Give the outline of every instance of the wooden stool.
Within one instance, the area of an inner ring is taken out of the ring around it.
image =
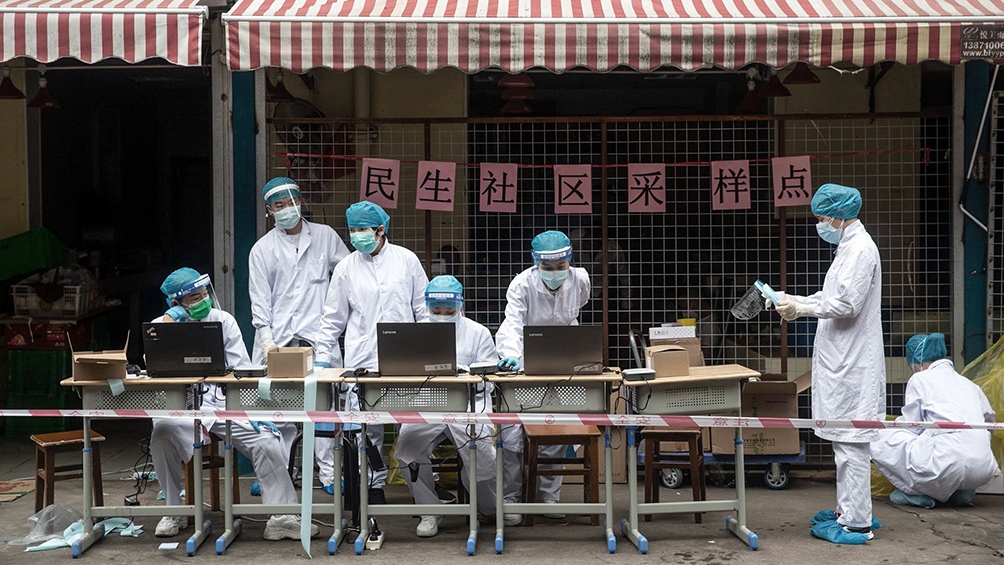
[[[69,465],[55,466],[56,453],[81,450],[84,442],[83,430],[70,431],[33,435],[29,438],[36,443],[35,500],[35,513],[44,507],[54,503],[54,484],[58,481],[82,478],[83,463]],[[92,485],[94,506],[103,506],[103,498],[99,442],[104,441],[104,437],[91,429],[90,436],[92,451]],[[73,473],[67,471],[82,471]]]
[[[701,430],[674,430],[667,428],[645,428],[640,434],[645,443],[644,456],[644,498],[646,503],[659,502],[659,495],[661,487],[658,477],[658,470],[670,468],[690,470],[694,502],[706,500],[706,481]],[[688,453],[663,453],[660,448],[661,442],[679,442],[688,444]],[[694,512],[695,523],[702,523],[702,514]],[[645,515],[645,522],[651,521],[652,515]]]
[[[529,425],[523,427],[525,440],[523,501],[527,503],[536,502],[538,476],[583,476],[584,503],[599,503],[600,477],[599,441],[602,434],[596,426],[588,425]],[[538,452],[541,446],[570,445],[582,444],[584,454],[580,457],[541,457]],[[580,469],[539,469],[540,464],[582,464]],[[591,521],[592,525],[600,525],[600,514],[594,514]],[[524,519],[527,525],[533,525],[533,515],[527,514]],[[554,511],[560,512],[560,506]]]
[[[221,502],[220,476],[225,468],[225,459],[219,452],[219,445],[223,444],[223,439],[212,433],[210,439],[203,447],[203,470],[210,470],[210,510],[218,511],[222,510]],[[190,462],[185,465],[185,505],[194,505],[194,492],[192,486],[194,482],[194,465]],[[238,467],[235,450],[233,455],[232,468],[233,500],[234,504],[240,504],[240,489]],[[221,469],[221,473],[216,473],[217,469]]]

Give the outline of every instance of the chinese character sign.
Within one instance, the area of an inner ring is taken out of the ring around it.
[[[452,212],[454,210],[456,169],[456,163],[448,162],[419,161],[417,175],[417,192],[415,208],[421,210],[432,210]]]
[[[481,163],[479,174],[479,211],[484,212],[513,213],[517,212],[516,200],[518,168],[516,164],[506,163]]]
[[[772,169],[775,207],[811,205],[812,192],[810,158],[806,156],[775,158],[771,159]]]
[[[666,209],[665,164],[628,164],[628,213],[664,213]]]
[[[360,193],[360,200],[365,200],[373,202],[385,208],[396,209],[398,202],[400,171],[400,161],[381,159],[363,159]]]
[[[715,161],[711,163],[712,210],[745,210],[751,208],[750,193],[749,161]]]
[[[592,165],[555,165],[553,168],[554,172],[555,194],[555,213],[592,213]]]

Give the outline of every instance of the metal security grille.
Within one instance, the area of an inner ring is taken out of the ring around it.
[[[455,403],[451,403],[453,396],[449,387],[439,387],[426,385],[418,387],[366,387],[366,409],[371,410],[381,411],[405,408],[412,410],[452,410],[456,408]],[[464,402],[460,402],[462,410]]]
[[[102,391],[92,397],[94,402],[93,406],[88,405],[86,409],[103,410],[162,410],[169,409],[168,402],[168,394],[163,391],[124,391],[116,396],[110,391]]]
[[[273,388],[270,392],[271,399],[261,398],[257,389],[239,389],[239,396],[240,404],[238,409],[267,409],[290,408],[302,409],[304,401],[304,393],[302,387],[299,390],[295,388]]]
[[[520,411],[528,409],[547,408],[559,409],[566,408],[585,407],[587,403],[587,392],[584,387],[575,385],[549,385],[537,387],[532,386],[522,387],[511,387],[510,393],[512,400],[509,409],[513,411]]]
[[[990,197],[987,269],[988,279],[988,308],[987,347],[994,345],[1004,334],[1004,188],[1004,123],[1004,93],[995,93],[992,103],[991,114],[990,149],[991,153],[990,162],[991,170],[989,191]]]
[[[529,252],[531,237],[547,229],[563,229],[573,240],[575,264],[591,272],[594,292],[578,318],[582,324],[607,324],[609,365],[631,367],[628,331],[694,317],[708,364],[740,363],[765,373],[799,375],[809,370],[815,326],[810,318],[782,325],[773,311],[741,323],[728,311],[757,278],[791,293],[810,294],[819,290],[835,249],[815,235],[815,219],[806,208],[777,209],[773,202],[770,157],[811,155],[813,187],[829,182],[859,187],[865,200],[860,218],[880,249],[883,271],[883,313],[890,414],[897,411],[908,372],[902,358],[905,341],[914,333],[940,331],[951,337],[950,284],[950,162],[951,120],[946,114],[809,115],[747,117],[571,118],[379,120],[270,120],[271,175],[291,175],[301,183],[307,214],[336,228],[346,240],[344,209],[359,198],[358,158],[375,157],[402,160],[399,206],[391,215],[390,240],[416,251],[431,275],[450,273],[465,285],[466,314],[495,332],[504,316],[506,288],[515,275],[533,264]],[[415,211],[417,162],[423,159],[457,162],[457,202],[453,213]],[[478,206],[477,163],[519,163],[518,204],[515,214],[481,213]],[[750,160],[751,208],[743,211],[711,211],[710,160]],[[627,166],[631,163],[666,163],[668,206],[663,214],[627,214]],[[554,164],[593,164],[593,208],[591,214],[554,214],[553,169]],[[288,133],[296,127],[320,124],[335,132],[332,149],[313,146]],[[826,460],[828,445],[806,433],[811,455]],[[808,394],[799,401],[808,410]],[[539,405],[539,396],[526,401]]]

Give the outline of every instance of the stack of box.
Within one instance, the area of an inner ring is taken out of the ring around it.
[[[741,416],[756,418],[763,417],[798,418],[798,408],[797,395],[811,386],[811,372],[802,375],[792,381],[787,381],[783,375],[763,375],[762,380],[747,382],[743,389],[741,400]],[[762,428],[747,428],[743,430],[744,450],[747,455],[790,455],[799,453],[799,430],[795,428],[770,429]],[[734,430],[730,428],[714,428],[711,432],[711,452],[717,454],[732,454],[734,450]]]

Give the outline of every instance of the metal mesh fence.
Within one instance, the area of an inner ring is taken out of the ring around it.
[[[1004,93],[996,93],[992,102],[991,127],[990,137],[991,141],[991,156],[990,163],[991,171],[989,192],[990,196],[987,268],[988,279],[987,346],[994,345],[1004,334],[1004,191],[1001,187],[1004,182],[1004,110]]]
[[[344,209],[359,198],[358,157],[402,159],[399,205],[391,214],[390,240],[416,251],[432,275],[449,272],[465,284],[466,314],[495,331],[504,316],[506,288],[513,276],[532,265],[528,244],[534,235],[546,229],[561,229],[572,237],[576,264],[590,271],[595,293],[578,318],[582,324],[607,324],[609,364],[631,367],[628,333],[684,318],[695,318],[707,363],[739,363],[767,373],[803,374],[810,366],[814,320],[801,319],[783,328],[772,311],[745,322],[734,319],[728,311],[757,278],[792,293],[809,294],[819,291],[834,248],[815,235],[815,219],[806,208],[776,209],[773,200],[769,157],[811,155],[813,185],[830,182],[859,187],[865,200],[860,218],[881,249],[883,272],[883,310],[890,414],[899,408],[908,371],[903,360],[903,344],[913,333],[940,331],[951,337],[950,290],[950,119],[945,115],[773,116],[746,119],[698,117],[596,119],[314,120],[270,120],[271,148],[270,175],[290,175],[300,182],[306,210],[313,220],[330,224],[346,239]],[[456,161],[458,194],[454,213],[416,211],[416,160]],[[520,163],[518,209],[514,215],[479,212],[476,163]],[[711,211],[709,160],[750,160],[751,209],[740,211]],[[627,213],[627,166],[631,163],[666,163],[667,208],[664,214]],[[554,214],[553,164],[593,164],[593,208],[591,214]],[[308,127],[328,132],[332,143],[306,144],[293,130]],[[810,460],[828,458],[828,445],[806,432]],[[801,416],[808,417],[808,395],[799,401]],[[329,153],[351,157],[292,157]]]

